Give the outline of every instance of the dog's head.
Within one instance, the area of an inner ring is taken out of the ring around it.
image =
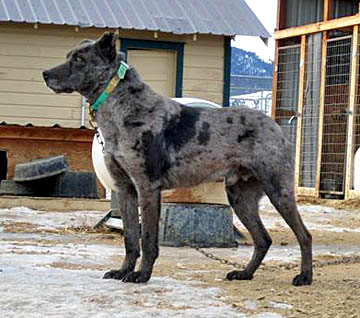
[[[113,33],[106,32],[102,37],[95,41],[91,40],[83,40],[74,48],[67,53],[65,62],[47,70],[43,71],[43,77],[47,86],[57,93],[71,93],[75,91],[86,97],[90,96],[95,92],[98,87],[107,82],[124,57],[123,53],[118,53],[116,49],[116,40],[117,36]]]

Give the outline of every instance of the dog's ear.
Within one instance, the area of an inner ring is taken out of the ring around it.
[[[105,32],[101,38],[96,43],[103,57],[107,58],[108,60],[112,61],[115,59],[116,55],[116,43],[117,35],[114,33],[109,32]]]

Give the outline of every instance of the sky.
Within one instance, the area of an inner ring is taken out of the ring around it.
[[[270,60],[274,61],[275,47],[275,43],[272,37],[269,40],[267,47],[262,40],[258,37],[240,36],[236,36],[235,40],[232,41],[232,46],[233,46],[249,51],[254,52],[261,58],[266,61]],[[277,7],[277,0],[245,0],[247,4],[265,27],[269,33],[273,36],[274,30],[276,25]]]

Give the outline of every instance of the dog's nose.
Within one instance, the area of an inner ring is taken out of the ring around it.
[[[50,74],[48,70],[44,70],[46,71],[43,71],[43,77],[46,82],[49,78],[50,76]]]

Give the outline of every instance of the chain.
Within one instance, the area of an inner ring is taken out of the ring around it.
[[[196,247],[190,245],[190,247],[194,248],[197,251],[208,258],[221,263],[222,264],[232,266],[239,269],[244,270],[245,266],[236,262],[233,262],[228,260],[224,258],[221,258],[209,252],[204,251],[202,248]]]
[[[313,268],[321,268],[327,266],[337,265],[344,264],[353,264],[360,263],[360,256],[356,255],[357,256],[343,256],[338,259],[328,261],[324,261],[314,262]],[[194,249],[208,258],[221,263],[222,264],[232,266],[239,269],[244,270],[245,266],[236,262],[233,262],[223,258],[218,257],[211,253],[205,251],[201,248],[188,244],[185,245]],[[270,265],[266,264],[262,264],[260,268],[264,270],[278,270],[279,267],[287,270],[291,270],[299,267],[299,264],[289,263],[282,263],[284,264]]]
[[[91,106],[89,103],[89,113],[90,117],[89,122],[90,127],[94,129],[96,138],[98,142],[102,147],[102,153],[105,153],[105,144],[101,136],[97,126],[93,123],[95,123],[96,113],[96,111],[91,110]]]

